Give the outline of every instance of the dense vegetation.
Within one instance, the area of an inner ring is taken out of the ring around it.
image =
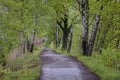
[[[71,55],[76,57],[84,62],[89,66],[93,65],[93,63],[89,64],[89,60],[93,61],[97,62],[94,65],[98,63],[107,67],[111,68],[116,71],[113,73],[118,75],[113,76],[116,78],[111,78],[111,80],[119,79],[120,78],[118,74],[116,74],[119,72],[120,68],[120,1],[118,0],[64,0],[0,0],[0,70],[11,67],[10,66],[8,62],[8,55],[9,57],[11,51],[17,48],[18,48],[20,54],[28,53],[30,52],[32,53],[35,48],[34,46],[34,42],[36,38],[41,38],[39,39],[44,40],[46,38],[48,39],[46,44],[45,46],[52,48],[57,48],[57,50],[67,51],[67,53],[71,54]],[[0,77],[2,76],[4,71],[0,73]],[[98,69],[98,74],[101,75],[99,74],[105,71],[100,72]],[[97,66],[93,67],[94,72]],[[102,67],[97,68],[100,69],[104,67]],[[103,77],[105,77],[104,74]],[[112,75],[108,76],[109,77]]]

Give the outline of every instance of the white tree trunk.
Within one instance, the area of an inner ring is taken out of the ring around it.
[[[81,0],[81,9],[82,23],[82,44],[81,49],[82,47],[82,53],[83,55],[87,55],[87,51],[88,41],[88,30],[87,21],[86,16],[87,18],[86,11],[86,0]]]
[[[96,14],[96,19],[94,25],[94,26],[90,39],[88,51],[88,55],[91,55],[92,53],[92,51],[93,49],[96,36],[99,25],[100,19],[100,15],[98,14]]]

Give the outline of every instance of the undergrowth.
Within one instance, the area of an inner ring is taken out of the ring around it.
[[[81,61],[90,68],[90,69],[101,77],[101,80],[120,80],[120,71],[117,70],[113,68],[111,68],[107,66],[103,63],[100,61],[98,57],[93,57],[95,58],[91,57],[79,56],[74,56],[80,61]]]
[[[40,62],[40,57],[39,59],[40,51],[42,50],[37,50],[39,49],[36,50],[32,53],[27,53],[22,55],[17,58],[11,63],[8,64],[7,68],[4,69],[0,68],[1,72],[2,70],[1,74],[3,74],[0,78],[0,80],[34,80],[38,78],[40,74],[40,65],[41,67]]]

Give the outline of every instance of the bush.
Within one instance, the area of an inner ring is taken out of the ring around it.
[[[8,68],[3,68],[1,64],[0,66],[0,77],[5,74],[10,72],[10,69]]]
[[[108,50],[103,50],[103,53],[101,57],[102,62],[107,66],[114,68],[120,69],[120,52],[119,54],[120,50],[116,49],[106,49]]]

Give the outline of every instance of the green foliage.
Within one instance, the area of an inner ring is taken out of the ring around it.
[[[39,67],[36,67],[32,69],[26,69],[19,71],[15,72],[11,72],[4,75],[0,80],[33,80],[37,79],[37,78],[39,75]],[[6,78],[6,76],[7,76],[7,77]]]
[[[30,54],[24,54],[15,59],[13,62],[9,62],[8,68],[6,69],[2,69],[0,66],[0,74],[3,74],[4,73],[0,79],[1,80],[33,80],[38,78],[40,74],[40,61],[39,54],[40,56],[39,52],[42,51],[37,49],[36,52],[35,50],[33,54],[28,53]]]
[[[3,68],[2,64],[1,66],[0,64],[0,77],[4,75],[5,74],[10,73],[10,68]]]
[[[89,29],[90,29],[89,34],[91,34],[91,31],[94,25],[95,13],[100,13],[101,18],[98,32],[97,33],[96,41],[95,43],[94,50],[98,52],[94,54],[101,53],[102,51],[102,54],[96,57],[96,55],[89,58],[90,57],[79,57],[82,56],[77,54],[80,54],[81,40],[81,25],[80,6],[75,2],[80,0],[49,0],[45,3],[42,2],[42,0],[0,0],[0,46],[2,46],[2,49],[0,53],[0,63],[5,63],[6,59],[9,54],[10,50],[19,47],[21,42],[21,31],[24,31],[25,41],[29,38],[31,39],[32,33],[35,26],[37,30],[36,35],[36,37],[44,38],[43,37],[47,36],[49,40],[49,44],[50,42],[53,43],[49,46],[54,48],[55,40],[55,34],[56,20],[59,20],[64,17],[64,13],[68,15],[68,25],[70,25],[73,21],[74,23],[73,38],[72,48],[71,52],[81,60],[91,67],[92,70],[96,72],[103,77],[104,80],[112,80],[119,79],[118,74],[116,71],[112,70],[111,72],[107,72],[111,70],[111,69],[106,68],[107,65],[107,67],[111,67],[115,69],[120,69],[120,53],[119,55],[120,49],[119,51],[120,45],[120,26],[119,28],[120,22],[120,4],[119,6],[120,1],[118,0],[89,0],[89,26],[90,24]],[[39,69],[38,67],[34,67],[33,69],[29,68],[32,66],[36,66],[34,64],[34,58],[36,58],[35,60],[39,60],[37,56],[38,56],[38,54],[34,54],[30,55],[26,54],[19,57],[13,62],[15,63],[9,63],[9,67],[14,71],[9,72],[9,68],[7,69],[3,69],[0,65],[0,75],[5,74],[2,78],[2,80],[16,80],[14,79],[21,80],[32,80],[37,74],[33,75],[35,72],[36,74]],[[62,37],[62,32],[60,29],[59,36],[61,39]],[[103,6],[103,10],[99,10],[101,6]],[[36,22],[36,26],[35,23],[35,16],[37,16]],[[4,54],[5,58],[1,55]],[[61,50],[60,46],[58,49]],[[92,63],[95,62],[94,64]],[[24,79],[22,78],[25,77]]]
[[[82,61],[85,65],[89,66],[90,69],[101,77],[101,80],[119,80],[120,78],[120,71],[117,70],[109,67],[104,64],[104,62],[108,61],[105,59],[103,60],[99,58],[103,57],[101,55],[97,55],[90,57],[82,56],[79,54],[75,53],[71,53],[70,55],[76,58],[80,61]]]
[[[106,56],[106,59],[104,53],[103,55],[99,55],[95,53],[93,53],[95,54],[90,57],[86,56],[83,56],[77,52],[76,52],[73,50],[74,51],[69,54],[65,52],[60,50],[61,49],[56,49],[57,52],[61,54],[69,55],[75,58],[79,61],[81,61],[85,64],[84,65],[88,66],[90,70],[94,72],[101,77],[101,80],[119,80],[120,78],[120,71],[118,69],[111,67],[107,65],[107,66],[104,64],[109,64],[107,60],[107,57],[109,56]],[[104,60],[103,58],[104,56]],[[117,61],[116,59],[115,61]]]
[[[52,22],[49,15],[46,15],[46,14],[48,7],[47,5],[42,4],[42,1],[38,0],[21,0],[23,1],[15,0],[0,0],[0,46],[2,46],[2,50],[3,56],[4,54],[6,58],[9,54],[10,50],[15,48],[20,47],[21,42],[23,37],[21,36],[23,33],[24,31],[24,40],[25,42],[28,38],[30,39],[32,38],[32,34],[35,26],[37,30],[36,35],[36,37],[41,37],[45,36],[49,34],[50,34],[54,34],[50,32],[54,30],[53,27],[54,29],[53,23],[55,22]],[[37,22],[36,26],[35,25],[35,15],[37,15],[37,19],[36,24]],[[50,36],[52,37],[54,35]]]
[[[119,80],[120,76],[119,74],[120,74],[120,72],[118,72],[118,71],[111,68],[105,66],[105,67],[103,63],[100,63],[100,61],[99,60],[97,60],[97,58],[96,59],[92,57],[89,58],[88,57],[83,57],[83,58],[79,57],[78,59],[81,61],[83,61],[88,66],[96,73],[102,78],[101,80]],[[88,59],[87,58],[88,58]]]
[[[108,50],[104,50],[102,55],[100,57],[102,58],[100,60],[107,66],[118,69],[120,69],[120,53],[119,55],[120,50],[114,49],[106,49]]]

